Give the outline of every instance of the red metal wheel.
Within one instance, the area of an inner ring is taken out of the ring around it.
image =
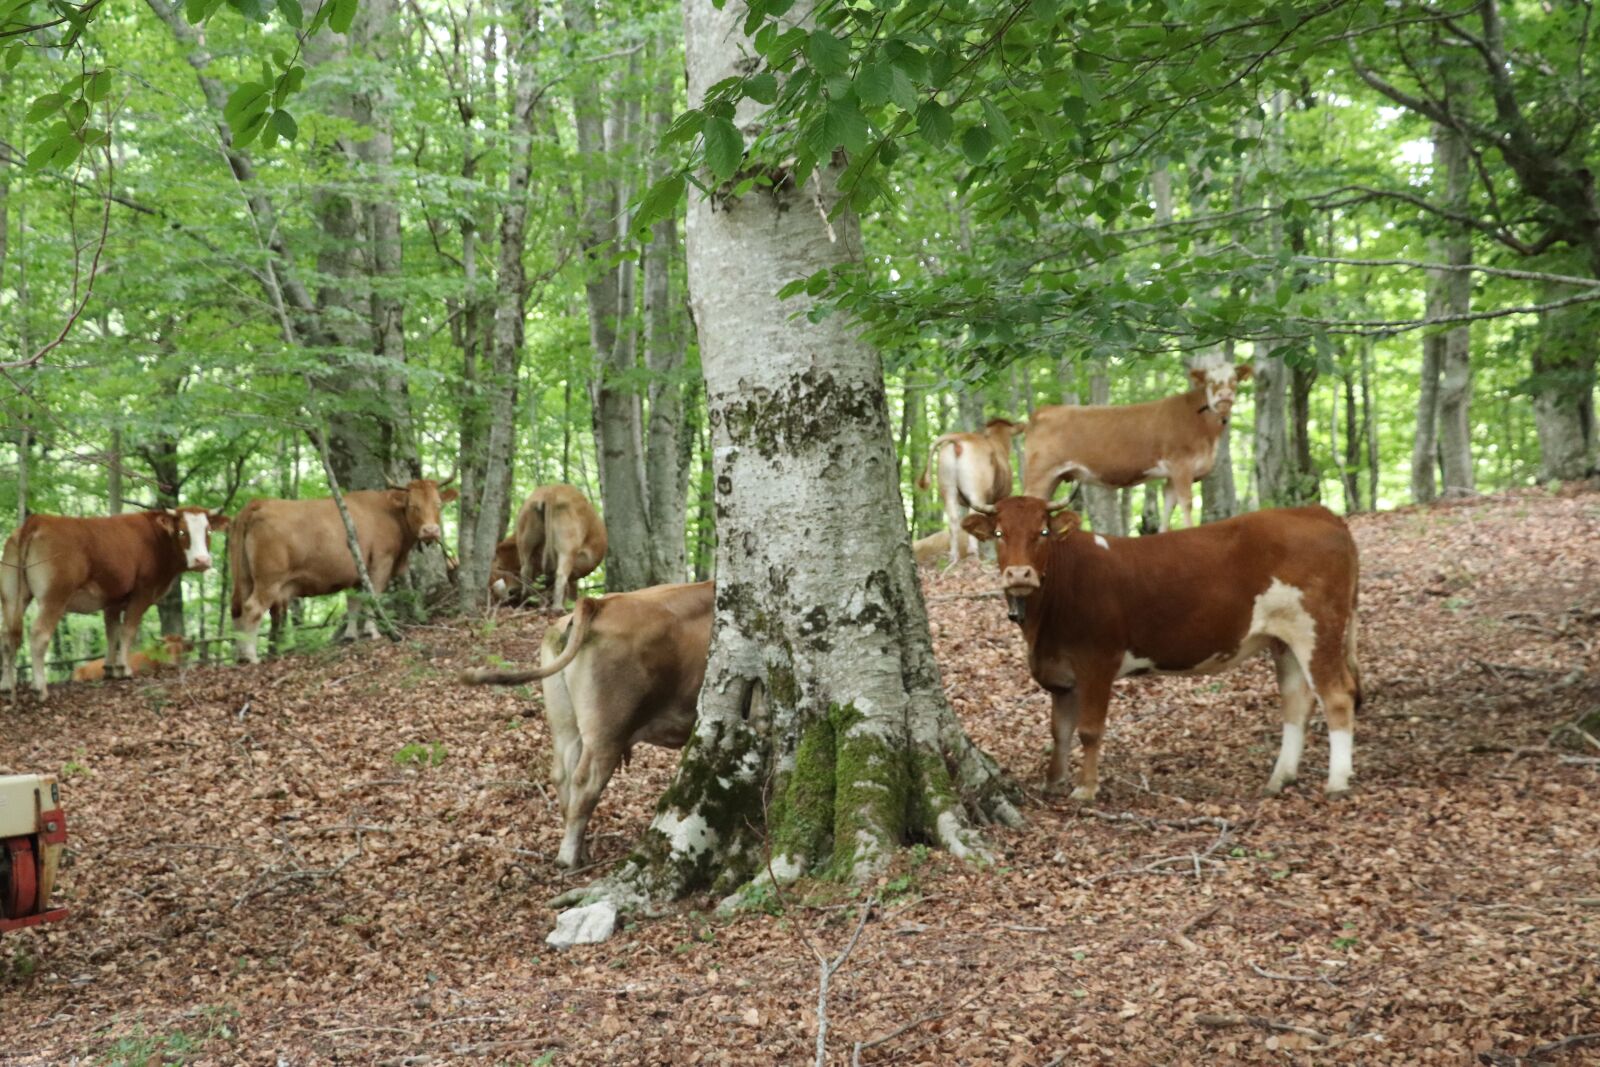
[[[17,837],[4,840],[0,866],[0,916],[15,918],[30,915],[36,910],[37,876],[38,868],[30,837]]]

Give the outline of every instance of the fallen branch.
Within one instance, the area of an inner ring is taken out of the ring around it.
[[[914,1028],[958,1012],[981,993],[985,992],[987,987],[981,987],[971,992],[955,1005],[947,1009],[927,1013],[916,1018],[893,1031],[870,1040],[855,1042],[852,1054],[851,1067],[859,1067],[862,1051],[888,1043]]]
[[[1258,965],[1252,961],[1248,964],[1254,973],[1261,977],[1272,980],[1296,982],[1321,982],[1332,986],[1336,984],[1327,976],[1318,974],[1304,975],[1281,974],[1268,971]]]
[[[816,1067],[826,1067],[827,999],[828,989],[831,977],[846,961],[862,934],[866,921],[876,903],[876,897],[868,899],[862,906],[860,916],[852,936],[838,955],[831,962],[813,946],[812,950],[819,962],[819,983],[817,1007]]]
[[[1539,1057],[1564,1048],[1600,1043],[1600,1032],[1571,1035],[1560,1040],[1535,1047],[1528,1055],[1528,1059],[1535,1059]]]
[[[1201,947],[1186,936],[1206,923],[1222,909],[1222,903],[1218,903],[1198,914],[1189,920],[1181,927],[1167,935],[1167,939],[1187,951],[1193,953],[1198,953],[1202,951]]]
[[[1253,1026],[1279,1032],[1293,1033],[1311,1038],[1323,1044],[1333,1044],[1333,1038],[1312,1029],[1259,1016],[1202,1013],[1195,1016],[1195,1022],[1200,1026],[1215,1027]]]

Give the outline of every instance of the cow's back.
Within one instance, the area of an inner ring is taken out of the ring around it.
[[[1030,421],[1024,447],[1024,490],[1034,496],[1047,472],[1067,466],[1066,476],[1082,476],[1111,487],[1127,487],[1157,476],[1164,461],[1186,457],[1204,448],[1190,406],[1189,393],[1131,405],[1057,405],[1039,409]]]
[[[166,545],[148,513],[130,513],[122,515],[78,518],[43,515],[31,515],[18,532],[18,564],[34,598],[61,598],[71,611],[88,612],[128,599],[137,589],[158,587],[163,593],[182,568],[182,558],[175,545]]]
[[[566,555],[575,562],[573,577],[583,577],[595,568],[604,557],[607,549],[607,536],[603,521],[589,500],[577,488],[564,484],[556,484],[540,488],[536,493],[543,519],[543,549],[544,567],[547,572],[554,572],[559,557]]]
[[[233,537],[238,538],[240,555],[233,563],[239,581],[247,575],[250,586],[282,586],[292,590],[291,596],[316,596],[352,588],[359,582],[338,508],[331,499],[288,500],[265,498],[252,500],[240,514]],[[345,495],[361,541],[365,541],[366,524],[356,492]],[[235,551],[230,540],[230,556]]]

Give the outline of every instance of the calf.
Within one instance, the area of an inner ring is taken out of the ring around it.
[[[1063,788],[1073,732],[1082,740],[1083,758],[1073,798],[1092,802],[1096,793],[1098,756],[1112,685],[1117,678],[1136,673],[1202,674],[1225,670],[1266,649],[1274,658],[1282,701],[1282,743],[1266,792],[1275,793],[1296,777],[1312,702],[1320,705],[1329,723],[1330,758],[1327,793],[1347,791],[1353,758],[1353,712],[1359,701],[1356,610],[1358,563],[1355,544],[1343,520],[1321,507],[1261,511],[1188,530],[1139,538],[1109,538],[1080,531],[1078,516],[1033,496],[1014,497],[966,518],[965,526],[976,538],[995,539],[1003,589],[1028,646],[1030,674],[1052,696],[1054,745],[1047,786]]]
[[[1156,401],[1124,406],[1056,406],[1039,409],[1030,423],[1024,454],[1023,494],[1049,500],[1062,480],[1074,480],[1123,489],[1154,479],[1167,480],[1167,499],[1160,529],[1168,529],[1175,506],[1182,504],[1186,525],[1193,526],[1192,485],[1213,470],[1220,438],[1229,420],[1238,385],[1252,377],[1251,366],[1218,363],[1190,370],[1191,388],[1188,392]]]
[[[607,549],[607,536],[604,523],[590,502],[574,486],[558,483],[536,488],[520,509],[514,526],[522,585],[531,590],[536,579],[542,575],[549,584],[549,602],[551,606],[564,605],[567,599],[577,599],[577,581],[593,572],[604,559]]]
[[[1013,479],[1010,457],[1012,437],[1024,431],[1024,426],[1003,419],[992,419],[981,433],[951,433],[940,436],[931,444],[927,466],[917,482],[919,488],[928,489],[932,469],[937,458],[939,490],[948,527],[950,561],[953,565],[967,554],[969,539],[960,535],[960,524],[967,508],[978,504],[987,505],[1012,494]]]
[[[128,656],[129,674],[134,677],[150,674],[166,666],[181,666],[184,655],[195,647],[192,641],[179,634],[167,634],[162,637],[162,648],[151,653],[135,652]],[[74,681],[101,681],[105,675],[105,658],[86,661],[74,669],[72,677]]]
[[[53,631],[65,613],[103,613],[107,646],[107,674],[122,678],[129,674],[128,652],[146,610],[161,598],[184,570],[202,572],[211,566],[209,533],[228,526],[227,516],[195,506],[102,517],[80,518],[32,515],[9,537],[0,556],[0,684],[16,696],[16,657],[21,642],[24,612],[35,597],[41,605],[29,638],[34,686],[41,701],[47,698],[45,655]]]
[[[633,744],[644,742],[672,749],[682,748],[692,731],[708,656],[713,600],[712,582],[660,586],[578,601],[574,611],[548,627],[541,649],[541,668],[511,671],[477,670],[462,674],[464,683],[513,685],[541,679],[546,713],[553,740],[552,772],[566,825],[557,861],[570,869],[588,864],[585,830],[603,789],[619,764],[629,758]]]
[[[942,530],[926,537],[913,541],[912,548],[915,561],[919,566],[934,566],[949,552],[950,536],[948,530]]]

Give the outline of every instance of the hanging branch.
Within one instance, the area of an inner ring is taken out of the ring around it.
[[[328,446],[325,426],[319,425],[306,428],[317,448],[333,501],[340,515],[346,535],[346,541],[357,571],[362,596],[381,630],[392,640],[399,640],[399,629],[384,609],[374,588],[360,546],[357,531],[335,473]]]

